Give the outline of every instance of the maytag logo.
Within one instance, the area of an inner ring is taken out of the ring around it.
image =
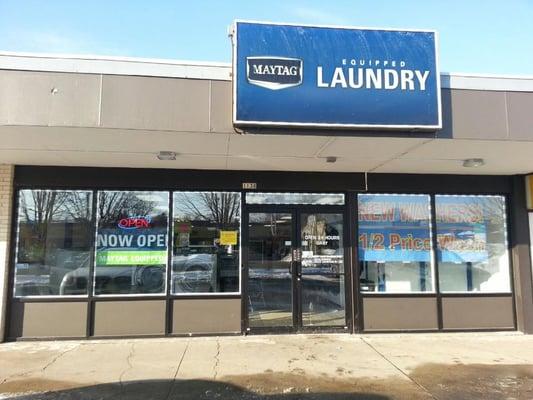
[[[277,90],[297,86],[302,83],[303,71],[303,62],[301,59],[276,57],[247,57],[247,78],[249,83],[258,86],[273,90]]]

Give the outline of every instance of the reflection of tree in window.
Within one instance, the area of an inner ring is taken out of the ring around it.
[[[26,221],[31,224],[32,235],[31,246],[24,246],[25,253],[22,251],[19,258],[27,258],[32,261],[37,261],[44,264],[46,256],[46,241],[48,234],[48,230],[53,219],[59,219],[59,215],[66,196],[66,193],[47,191],[31,191],[22,193],[21,202],[21,212],[24,216]]]
[[[49,236],[49,231],[57,224],[63,225],[66,231],[72,231],[74,223],[82,237],[88,237],[91,230],[90,220],[91,208],[91,197],[85,192],[69,192],[37,190],[21,191],[20,213],[26,223],[21,229],[30,228],[31,232],[31,238],[28,243],[20,243],[19,262],[24,262],[26,257],[28,261],[45,263],[47,249],[50,245],[46,246]],[[72,248],[72,234],[62,239],[62,243],[57,243],[57,247]],[[30,239],[25,235],[20,235],[24,241]]]
[[[216,224],[217,227],[222,228],[228,225],[234,224],[239,215],[240,205],[240,195],[237,193],[204,192],[200,193],[177,193],[175,198],[176,218],[180,220],[199,220],[210,221]]]
[[[87,191],[21,190],[19,194],[19,219],[17,233],[17,252],[15,286],[15,292],[17,296],[33,295],[51,295],[68,294],[61,291],[60,286],[67,273],[80,267],[88,265],[90,251],[94,235],[91,222],[92,200],[92,193]],[[80,282],[74,294],[86,294],[86,282]]]
[[[109,192],[99,192],[98,207],[97,213],[101,224],[115,224],[121,217],[128,216],[145,216],[151,214],[154,210],[155,202],[139,198],[137,193],[133,192],[117,192],[111,191]]]
[[[174,221],[173,230],[173,270],[172,281],[173,292],[177,293],[196,292],[233,292],[238,291],[239,278],[238,263],[239,258],[238,245],[238,235],[236,243],[221,243],[221,230],[239,231],[240,193],[218,192],[175,192],[173,196]]]

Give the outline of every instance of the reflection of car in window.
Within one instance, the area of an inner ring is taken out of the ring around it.
[[[174,293],[184,293],[233,292],[238,291],[239,280],[238,261],[238,251],[229,252],[227,247],[223,246],[201,245],[189,245],[175,248],[172,264],[172,285]]]
[[[95,294],[118,294],[141,293],[163,293],[165,285],[165,265],[104,265],[95,267],[94,284]],[[89,257],[86,258],[81,267],[76,269],[68,273],[64,276],[60,286],[60,295],[72,295],[85,294],[90,271],[89,266]]]
[[[49,295],[56,295],[60,294],[60,287],[65,275],[71,272],[77,268],[86,264],[88,260],[89,253],[85,251],[77,251],[61,249],[54,249],[47,252],[44,262],[20,262],[16,264],[16,292],[17,296]],[[79,294],[86,294],[86,286],[80,286],[78,290]],[[25,259],[22,255],[18,259]]]
[[[217,291],[217,246],[186,246],[184,247],[177,247],[172,261],[172,273],[173,291],[179,293],[209,292],[213,292]]]

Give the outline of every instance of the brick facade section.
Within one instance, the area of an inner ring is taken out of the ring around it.
[[[5,336],[6,316],[6,308],[8,289],[9,249],[10,236],[13,186],[14,166],[10,165],[4,165],[0,164],[0,343],[4,340]]]

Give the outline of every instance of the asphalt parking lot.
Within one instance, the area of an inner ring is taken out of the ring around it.
[[[533,337],[514,333],[462,333],[458,334],[348,335],[298,335],[139,339],[0,343],[0,399],[12,398],[33,400],[42,399],[309,399],[369,399],[374,400],[397,399],[533,399]]]

